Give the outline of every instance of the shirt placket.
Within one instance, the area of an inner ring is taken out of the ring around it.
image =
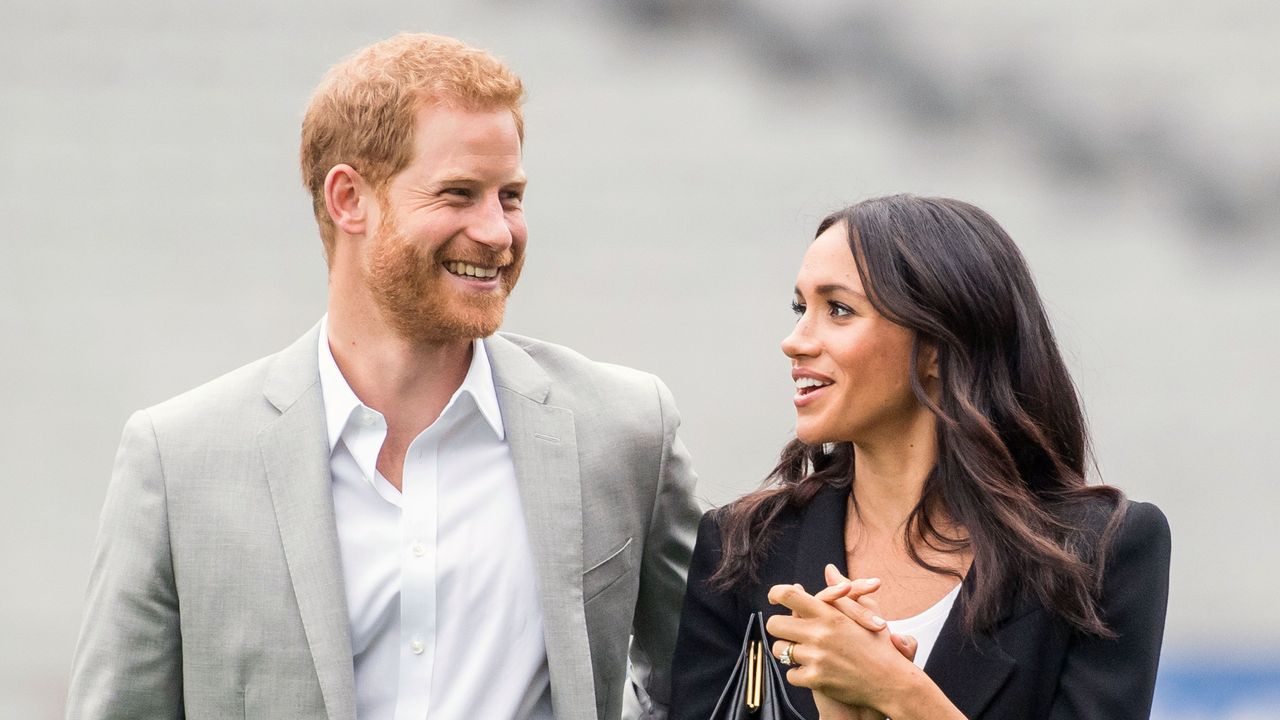
[[[401,553],[402,560],[399,691],[395,720],[424,720],[427,716],[436,657],[437,623],[437,554],[439,446],[439,434],[433,426],[416,439],[409,448],[402,478]]]

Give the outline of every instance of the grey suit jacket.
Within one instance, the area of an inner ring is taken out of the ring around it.
[[[355,718],[353,661],[331,491],[325,421],[317,367],[318,325],[287,349],[133,416],[126,426],[103,510],[69,695],[68,719],[233,718]],[[517,476],[539,582],[554,711],[558,720],[622,717],[663,718],[669,695],[670,667],[687,568],[699,515],[691,493],[695,480],[686,451],[676,435],[678,417],[667,389],[652,375],[591,361],[562,347],[501,333],[486,340]]]

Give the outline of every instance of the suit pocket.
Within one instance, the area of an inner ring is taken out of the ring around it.
[[[631,549],[633,542],[633,538],[629,537],[620,546],[606,555],[604,559],[595,563],[583,573],[583,590],[584,604],[590,601],[614,584],[628,575],[634,565]]]

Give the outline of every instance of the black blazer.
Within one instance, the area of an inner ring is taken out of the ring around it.
[[[1106,560],[1101,606],[1104,621],[1119,637],[1108,641],[1074,632],[1031,598],[1016,598],[992,631],[966,642],[961,633],[960,615],[966,595],[962,590],[923,669],[967,718],[1023,720],[1114,719],[1149,718],[1166,611],[1170,549],[1169,525],[1160,510],[1152,504],[1129,503],[1125,519],[1116,532]],[[733,668],[751,612],[763,611],[766,617],[789,611],[769,604],[766,595],[772,584],[800,582],[810,594],[825,587],[823,567],[832,562],[845,573],[844,534],[848,488],[825,488],[804,510],[782,512],[760,568],[760,580],[723,593],[709,588],[706,582],[721,558],[721,538],[715,510],[703,516],[690,571],[673,666],[673,691],[670,720],[707,720]],[[805,717],[818,718],[810,690],[788,685],[790,700]],[[1111,511],[1101,500],[1081,520],[1097,538]]]

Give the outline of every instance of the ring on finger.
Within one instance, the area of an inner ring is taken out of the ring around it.
[[[794,662],[792,653],[796,643],[789,641],[787,645],[783,650],[778,659],[780,664],[784,666],[792,666],[798,664]]]

